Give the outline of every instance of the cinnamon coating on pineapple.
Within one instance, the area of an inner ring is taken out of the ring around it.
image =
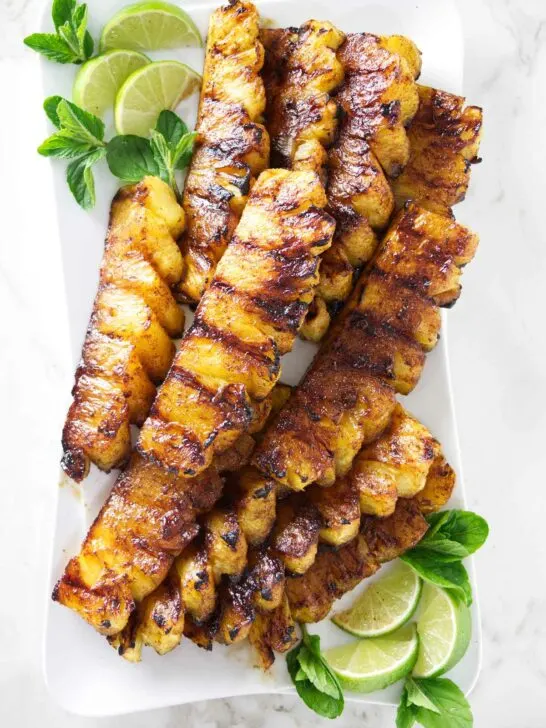
[[[182,276],[183,264],[176,240],[184,228],[184,214],[169,186],[156,177],[145,177],[140,183],[120,190],[112,202],[109,225],[99,277],[99,286],[76,375],[72,401],[63,431],[62,441],[64,453],[62,467],[71,478],[79,482],[87,475],[91,461],[106,472],[125,463],[131,452],[130,424],[142,424],[147,415],[156,392],[155,385],[164,378],[176,350],[172,339],[182,334],[184,316],[169,290]]]
[[[268,170],[261,175],[253,190],[231,244],[217,267],[214,278],[198,306],[193,324],[183,338],[168,377],[159,390],[150,414],[141,430],[137,448],[141,455],[173,473],[193,477],[209,465],[214,454],[223,451],[251,426],[254,410],[272,390],[280,375],[280,355],[290,350],[309,305],[318,276],[318,255],[330,246],[334,222],[324,211],[326,197],[317,175],[308,171]]]
[[[425,355],[436,343],[440,326],[438,306],[454,304],[459,294],[461,267],[472,259],[477,245],[476,236],[453,220],[410,204],[395,219],[373,263],[364,274],[305,377],[285,407],[267,430],[252,458],[253,465],[266,475],[295,490],[301,490],[316,482],[322,485],[331,484],[349,471],[354,457],[364,445],[373,441],[387,426],[395,406],[395,392],[409,394],[418,382],[425,360]]]
[[[215,11],[210,18],[197,124],[197,142],[185,186],[183,205],[188,221],[187,231],[182,240],[182,248],[186,269],[178,290],[179,297],[186,302],[197,303],[212,280],[216,266],[232,237],[256,178],[269,164],[269,137],[261,121],[265,106],[264,86],[260,74],[265,52],[259,38],[259,15],[254,5],[244,0],[235,0]]]
[[[450,208],[465,198],[470,178],[471,166],[479,161],[478,154],[482,128],[482,109],[476,106],[465,106],[464,98],[440,90],[418,85],[419,107],[408,130],[408,137],[410,145],[410,157],[402,173],[392,184],[397,205],[401,206],[409,199],[415,200],[422,206],[439,213],[450,214]]]

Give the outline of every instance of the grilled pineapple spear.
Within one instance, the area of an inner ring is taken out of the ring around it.
[[[326,184],[328,155],[327,150],[334,141],[338,125],[339,109],[331,95],[343,80],[343,68],[335,53],[345,39],[345,35],[329,22],[310,20],[297,29],[266,29],[261,31],[261,38],[265,48],[265,60],[263,74],[267,100],[266,115],[266,124],[271,140],[272,165],[290,169],[309,169],[318,173],[322,182]],[[329,314],[322,299],[315,299],[303,329],[307,338],[312,338],[311,331],[326,326],[329,321]]]
[[[197,303],[213,277],[216,266],[231,239],[256,178],[269,164],[269,137],[261,121],[265,106],[264,86],[259,74],[263,63],[264,51],[259,39],[259,16],[254,4],[241,0],[235,0],[215,11],[210,18],[197,127],[198,137],[183,196],[183,205],[188,221],[187,230],[182,241],[185,265],[185,274],[178,288],[179,298],[190,303]]]
[[[400,175],[392,184],[397,205],[401,207],[409,198],[432,211],[447,214],[453,205],[464,199],[469,183],[471,165],[477,161],[482,125],[482,110],[475,106],[465,106],[463,98],[440,90],[418,85],[419,108],[408,130],[410,149],[409,161]]]
[[[337,140],[329,152],[327,194],[329,211],[337,221],[336,231],[331,249],[324,256],[317,296],[302,332],[305,337],[317,341],[323,337],[331,320],[324,312],[336,310],[352,291],[354,272],[371,258],[378,244],[377,234],[387,226],[394,206],[391,183],[409,159],[409,143],[405,128],[417,112],[418,99],[415,81],[420,71],[420,52],[410,40],[401,36],[377,36],[367,33],[349,34],[338,52],[338,60],[344,69],[345,79],[334,98],[344,114]]]
[[[436,343],[440,326],[439,306],[453,304],[459,295],[461,267],[472,259],[477,245],[477,236],[453,220],[409,204],[394,220],[373,263],[364,274],[304,379],[272,425],[268,427],[251,463],[266,475],[295,490],[301,490],[316,482],[320,485],[330,485],[349,472],[355,456],[365,444],[371,443],[388,425],[396,404],[395,392],[407,394],[414,388],[421,374],[426,354]]]
[[[137,450],[147,459],[174,473],[192,477],[206,468],[214,455],[226,449],[249,427],[255,407],[271,392],[280,375],[280,355],[290,350],[311,301],[318,276],[318,255],[330,245],[335,222],[323,210],[327,200],[318,176],[310,171],[269,170],[262,173],[253,190],[231,243],[218,266],[213,280],[198,306],[193,324],[185,335],[168,376],[159,390],[150,415],[141,429]]]
[[[266,124],[271,140],[271,165],[291,169],[310,169],[318,173],[324,183],[326,179],[327,148],[333,143],[337,127],[338,109],[336,102],[330,96],[343,79],[343,68],[336,56],[336,51],[345,39],[344,34],[327,21],[310,20],[298,29],[266,29],[261,31],[261,39],[265,48],[265,60],[263,75],[267,99]]]
[[[110,221],[100,273],[99,286],[76,375],[73,397],[63,432],[63,469],[73,480],[80,481],[87,475],[91,461],[105,472],[121,465],[128,459],[131,449],[130,424],[143,424],[156,392],[155,385],[163,379],[171,363],[175,351],[172,339],[182,333],[184,318],[171,293],[170,286],[178,282],[184,265],[176,241],[184,227],[184,214],[169,186],[156,177],[145,177],[139,184],[121,189],[113,200]]]
[[[268,418],[278,412],[289,396],[290,388],[278,383],[268,399],[271,409],[256,426],[253,435],[242,435],[234,449],[216,459],[216,468],[236,472],[228,481],[227,494],[222,502],[201,518],[199,536],[175,559],[166,580],[140,603],[123,630],[110,639],[111,643],[125,659],[133,662],[140,661],[143,645],[150,645],[161,655],[177,646],[185,633],[204,647],[210,647],[214,634],[204,626],[216,609],[219,593],[226,591],[221,579],[240,577],[249,564],[255,575],[256,580],[260,579],[262,597],[267,602],[264,590],[274,591],[275,570],[285,576],[282,563],[264,555],[257,558],[258,552],[252,549],[262,543],[270,532],[275,519],[275,494],[272,490],[274,483],[266,479],[254,469],[243,466]]]

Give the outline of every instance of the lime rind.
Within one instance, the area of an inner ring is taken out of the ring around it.
[[[133,73],[151,62],[150,58],[139,52],[128,50],[113,49],[91,59],[81,66],[75,78],[73,89],[73,100],[77,105],[98,116],[102,116],[107,108],[113,107],[117,93],[127,78]]]
[[[416,573],[407,565],[403,562],[397,562],[395,566],[384,576],[369,586],[353,604],[350,608],[333,616],[332,621],[341,629],[357,637],[365,638],[382,636],[392,633],[408,622],[414,614],[418,606],[422,587],[422,581]]]
[[[416,662],[419,648],[419,638],[414,624],[408,624],[389,635],[372,639],[362,639],[325,651],[324,656],[344,688],[361,693],[368,693],[383,689],[403,678],[411,672]]]
[[[203,43],[199,30],[189,15],[178,6],[158,0],[152,0],[148,2],[137,3],[124,8],[114,15],[101,32],[100,47],[102,51],[112,48],[122,48],[140,51],[168,49],[182,47],[201,47]]]
[[[444,674],[455,666],[462,658],[466,652],[470,643],[472,630],[470,609],[458,598],[447,591],[430,584],[425,584],[417,623],[417,628],[420,639],[420,645],[419,654],[413,672],[414,677],[437,677]]]

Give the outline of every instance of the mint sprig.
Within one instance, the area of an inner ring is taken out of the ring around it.
[[[94,48],[94,42],[87,29],[88,13],[86,4],[77,5],[76,0],[54,0],[52,7],[52,18],[56,33],[35,33],[28,36],[24,39],[24,43],[30,48],[43,55],[50,60],[60,63],[82,63],[92,56]]]
[[[426,581],[454,592],[469,606],[472,602],[472,594],[468,573],[461,561],[481,547],[487,538],[489,530],[487,523],[482,517],[470,511],[456,510],[449,510],[431,514],[426,518],[431,528],[414,548],[402,555],[401,559],[410,566]]]
[[[179,200],[180,194],[175,172],[187,165],[190,160],[196,133],[188,131],[186,124],[171,110],[162,111],[150,139],[132,135],[119,135],[106,142],[104,138],[105,130],[104,124],[99,118],[60,96],[51,96],[44,101],[44,111],[57,130],[38,147],[38,152],[44,156],[73,160],[67,167],[67,183],[78,204],[85,209],[91,209],[95,203],[95,188],[92,166],[105,156],[111,173],[126,183],[136,183],[147,175],[160,177],[171,186]]]
[[[320,638],[316,635],[310,635],[304,624],[301,624],[302,640],[295,648],[288,653],[286,659],[288,671],[299,696],[309,708],[321,716],[333,719],[342,714],[344,707],[344,700],[343,691],[338,679],[331,669],[321,653],[320,646]]]
[[[473,718],[470,706],[463,693],[451,680],[443,678],[427,678],[419,679],[410,677],[406,680],[397,713],[396,722],[396,728],[411,728],[416,723],[426,728],[473,728]]]

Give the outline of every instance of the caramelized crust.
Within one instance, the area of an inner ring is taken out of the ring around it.
[[[178,288],[179,297],[184,301],[197,303],[212,280],[216,266],[232,237],[255,180],[269,164],[269,137],[261,121],[265,106],[264,86],[259,74],[263,64],[264,51],[259,39],[259,16],[254,4],[242,0],[236,0],[214,11],[210,19],[197,125],[198,137],[184,192],[183,205],[189,223],[182,241],[182,248],[186,267],[185,274]]]
[[[394,559],[416,545],[426,533],[428,526],[417,505],[412,500],[400,499],[393,514],[387,518],[379,519],[369,516],[363,519],[361,531],[358,537],[336,551],[326,549],[321,551],[312,567],[301,578],[289,577],[286,583],[286,592],[292,616],[296,620],[302,622],[317,622],[326,617],[335,601],[356,586],[361,581],[376,572],[381,563]]]
[[[293,489],[300,490],[315,482],[326,485],[348,472],[355,456],[362,446],[372,442],[387,426],[395,406],[395,392],[407,394],[416,386],[424,364],[425,354],[436,342],[440,324],[437,306],[454,304],[460,292],[460,268],[472,259],[477,245],[477,237],[453,220],[409,204],[395,219],[372,265],[364,274],[304,379],[274,422],[266,431],[252,458],[253,465],[266,475]]]
[[[222,452],[250,427],[255,406],[272,390],[280,375],[280,355],[290,349],[311,300],[318,275],[318,254],[330,246],[334,223],[322,209],[327,201],[317,175],[306,171],[268,170],[261,175],[253,190],[232,242],[218,266],[212,283],[199,304],[193,324],[185,335],[168,376],[158,393],[150,414],[141,431],[137,449],[145,457],[172,472],[192,477],[208,466],[214,454]]]
[[[326,253],[322,262],[318,296],[331,307],[347,298],[353,286],[354,270],[370,260],[378,244],[377,233],[386,227],[394,207],[394,199],[389,180],[399,174],[409,157],[409,144],[405,128],[416,112],[418,100],[415,80],[420,70],[420,52],[410,40],[401,36],[383,37],[363,33],[349,35],[337,53],[346,77],[335,98],[344,115],[338,138],[328,155],[328,208],[337,224],[332,248]],[[321,327],[316,320],[303,328],[304,337],[317,340],[323,337],[330,320],[323,316]]]
[[[464,199],[469,184],[471,165],[479,161],[478,156],[482,125],[482,109],[475,106],[465,106],[464,98],[439,90],[418,85],[419,108],[408,130],[410,146],[410,155],[408,163],[401,174],[392,184],[397,204],[402,205],[410,198],[428,209],[446,214],[453,205]]]
[[[173,339],[182,333],[184,317],[170,291],[170,286],[178,281],[182,274],[182,260],[176,241],[184,226],[184,214],[171,189],[156,177],[146,177],[139,184],[120,189],[111,206],[110,220],[100,272],[99,285],[73,388],[73,402],[68,413],[62,436],[64,454],[62,466],[67,475],[79,482],[87,475],[91,461],[104,471],[120,466],[128,459],[131,449],[130,424],[142,425],[155,395],[155,386],[166,374],[175,352]]]
[[[119,476],[109,497],[90,529],[78,555],[70,560],[53,593],[53,599],[71,608],[102,634],[115,635],[125,628],[137,604],[141,602],[163,582],[175,559],[194,538],[200,528],[195,523],[198,515],[209,511],[220,496],[223,483],[216,465],[196,478],[190,479],[179,478],[134,454],[127,468]],[[241,466],[240,458],[233,457],[225,460],[220,467]],[[122,642],[132,644],[135,625],[131,623]],[[144,614],[156,614],[152,601],[148,601]],[[144,636],[150,633],[149,628],[139,633],[140,645]],[[160,592],[161,599],[165,600],[165,594]]]
[[[285,652],[292,648],[298,641],[296,627],[286,595],[284,594],[281,603],[277,608],[269,612],[257,613],[248,635],[249,640],[255,651],[256,661],[256,666],[264,670],[269,669],[274,661],[274,652]]]
[[[263,74],[267,100],[266,115],[266,124],[271,140],[271,166],[292,169],[307,169],[317,172],[324,183],[326,176],[327,148],[333,143],[337,125],[338,112],[337,105],[329,96],[343,80],[343,68],[335,53],[345,38],[344,34],[328,22],[311,20],[297,29],[265,29],[260,33],[266,52]]]

